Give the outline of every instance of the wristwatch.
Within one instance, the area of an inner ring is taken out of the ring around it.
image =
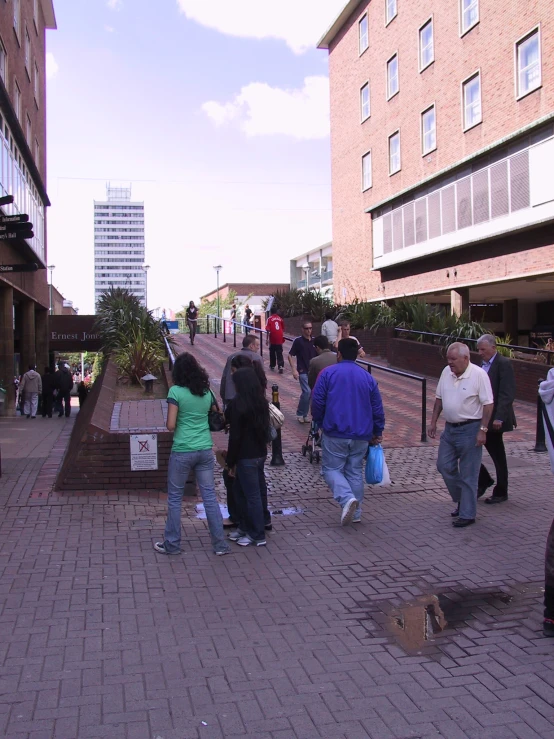
[[[484,426],[481,426],[479,431],[488,432],[488,427]]]

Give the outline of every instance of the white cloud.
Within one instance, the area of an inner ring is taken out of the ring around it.
[[[109,9],[112,10],[116,11],[121,9],[123,2],[123,0],[107,0],[106,4]]]
[[[104,27],[106,32],[111,34],[115,32],[115,28],[114,27],[109,25],[105,25]]]
[[[265,39],[270,38],[284,40],[293,51],[298,54],[314,47],[320,37],[346,4],[346,0],[281,0],[277,4],[259,0],[176,0],[180,10],[189,19],[225,34],[245,38]]]
[[[271,86],[265,83],[252,83],[242,88],[239,94],[231,101],[224,103],[209,101],[202,105],[202,109],[217,126],[234,122],[248,137],[281,134],[301,140],[322,139],[329,135],[329,85],[328,78],[323,76],[305,77],[303,89],[284,89]]]
[[[46,52],[46,75],[47,79],[51,79],[56,76],[59,69],[59,66],[55,59],[54,55],[50,52]]]

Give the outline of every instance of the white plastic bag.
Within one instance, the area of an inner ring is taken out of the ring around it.
[[[379,487],[390,486],[391,484],[391,480],[389,471],[386,459],[383,459],[383,477],[381,482],[375,485]]]

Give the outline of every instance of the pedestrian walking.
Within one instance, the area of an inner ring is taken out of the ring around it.
[[[351,335],[351,325],[349,321],[342,321],[340,325],[340,335],[338,339],[339,340],[347,338],[351,338],[357,343],[358,347],[357,358],[361,359],[366,356],[365,352],[359,341],[356,337]]]
[[[88,394],[88,388],[84,381],[81,381],[78,385],[77,393],[79,401],[80,408],[82,408],[87,398]]]
[[[334,349],[338,340],[340,330],[338,325],[333,318],[333,311],[325,311],[325,320],[321,327],[321,334],[327,338],[332,349]]]
[[[496,473],[496,483],[491,497],[485,500],[485,504],[498,504],[508,500],[508,468],[504,443],[504,433],[511,432],[517,425],[513,405],[516,389],[515,373],[510,359],[499,354],[496,347],[496,337],[486,333],[477,340],[477,349],[482,360],[482,367],[488,375],[491,385],[494,401],[493,411],[486,436],[485,446],[493,462]],[[482,496],[495,482],[482,462],[480,469],[478,483],[478,498]]]
[[[304,423],[308,421],[308,417],[310,401],[310,389],[308,381],[309,365],[310,361],[317,355],[312,336],[313,327],[311,321],[304,321],[301,336],[294,339],[288,356],[288,360],[292,370],[293,378],[299,381],[301,392],[297,409],[296,416],[299,423]]]
[[[545,556],[545,583],[544,606],[543,634],[547,637],[554,637],[554,521],[553,521],[548,535]],[[543,405],[543,422],[545,430],[545,439],[552,470],[554,474],[554,367],[548,371],[547,379],[539,384],[539,392]]]
[[[187,309],[186,310],[186,318],[189,331],[190,343],[194,346],[194,342],[197,331],[198,315],[198,310],[195,305],[194,301],[191,300]]]
[[[326,367],[337,363],[337,354],[331,351],[330,342],[326,336],[322,335],[314,338],[314,345],[317,356],[310,360],[308,375],[308,385],[312,391],[320,372]]]
[[[260,342],[258,337],[254,333],[244,337],[242,343],[242,349],[230,355],[227,359],[222,375],[220,386],[220,396],[225,407],[235,395],[235,388],[231,378],[231,363],[234,357],[238,355],[246,354],[251,361],[259,363],[263,372],[263,359],[260,354]]]
[[[381,443],[385,424],[385,416],[379,388],[372,375],[356,364],[358,346],[354,339],[340,339],[337,349],[337,364],[325,368],[319,374],[312,395],[312,418],[323,429],[322,448],[322,474],[336,501],[341,507],[341,525],[360,522],[364,494],[363,461],[369,445]]]
[[[249,328],[252,324],[252,320],[253,312],[249,306],[248,302],[245,306],[244,311],[244,321],[245,323]],[[247,327],[246,332],[248,335],[248,329]]]
[[[469,348],[460,342],[455,342],[448,347],[447,354],[448,366],[444,368],[438,383],[430,427],[428,431],[430,438],[435,439],[438,419],[442,412],[445,419],[445,427],[440,439],[437,465],[456,507],[452,514],[454,527],[461,528],[475,523],[477,507],[477,487],[483,447],[485,443],[494,402],[490,379],[482,368],[471,363]]]
[[[40,374],[35,369],[34,365],[30,364],[27,372],[23,376],[20,387],[20,391],[24,396],[23,414],[28,418],[36,418],[39,396],[42,392],[42,380]]]
[[[55,385],[55,377],[50,368],[51,367],[45,367],[42,377],[42,417],[47,417],[52,418],[53,412],[54,395]]]
[[[280,374],[283,374],[284,369],[283,346],[285,340],[284,336],[285,326],[283,318],[279,316],[277,307],[272,306],[269,318],[266,325],[267,335],[267,345],[269,346],[270,362],[270,370],[274,372],[277,366]]]
[[[73,379],[67,365],[61,362],[58,366],[58,370],[55,374],[55,380],[54,382],[57,393],[56,398],[56,404],[59,410],[58,417],[62,417],[65,412],[65,417],[69,417],[71,413],[71,397],[70,395],[74,385]]]
[[[253,368],[244,367],[233,373],[232,380],[235,386],[236,394],[227,407],[225,413],[226,420],[229,426],[229,442],[226,459],[230,475],[235,478],[234,490],[239,520],[238,527],[229,534],[229,539],[242,546],[266,546],[265,531],[271,528],[271,519],[268,519],[267,489],[264,472],[269,434],[269,406]]]
[[[222,517],[215,491],[214,471],[215,463],[212,438],[207,415],[214,404],[207,372],[201,367],[193,355],[183,352],[175,361],[172,373],[173,384],[167,396],[168,410],[166,427],[174,434],[168,469],[168,511],[163,542],[154,543],[154,549],[161,554],[174,555],[181,553],[181,511],[183,494],[190,472],[194,471],[205,509],[213,550],[216,555],[225,555],[231,550],[224,536]]]

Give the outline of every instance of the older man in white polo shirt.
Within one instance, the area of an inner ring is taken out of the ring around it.
[[[466,345],[456,342],[449,346],[447,353],[448,366],[442,372],[436,391],[436,398],[428,436],[435,438],[438,419],[442,411],[445,419],[445,429],[440,438],[437,467],[443,478],[453,500],[458,505],[452,514],[454,527],[461,528],[475,523],[477,502],[477,488],[483,448],[493,408],[494,400],[490,381],[486,372],[470,362],[470,352]]]

